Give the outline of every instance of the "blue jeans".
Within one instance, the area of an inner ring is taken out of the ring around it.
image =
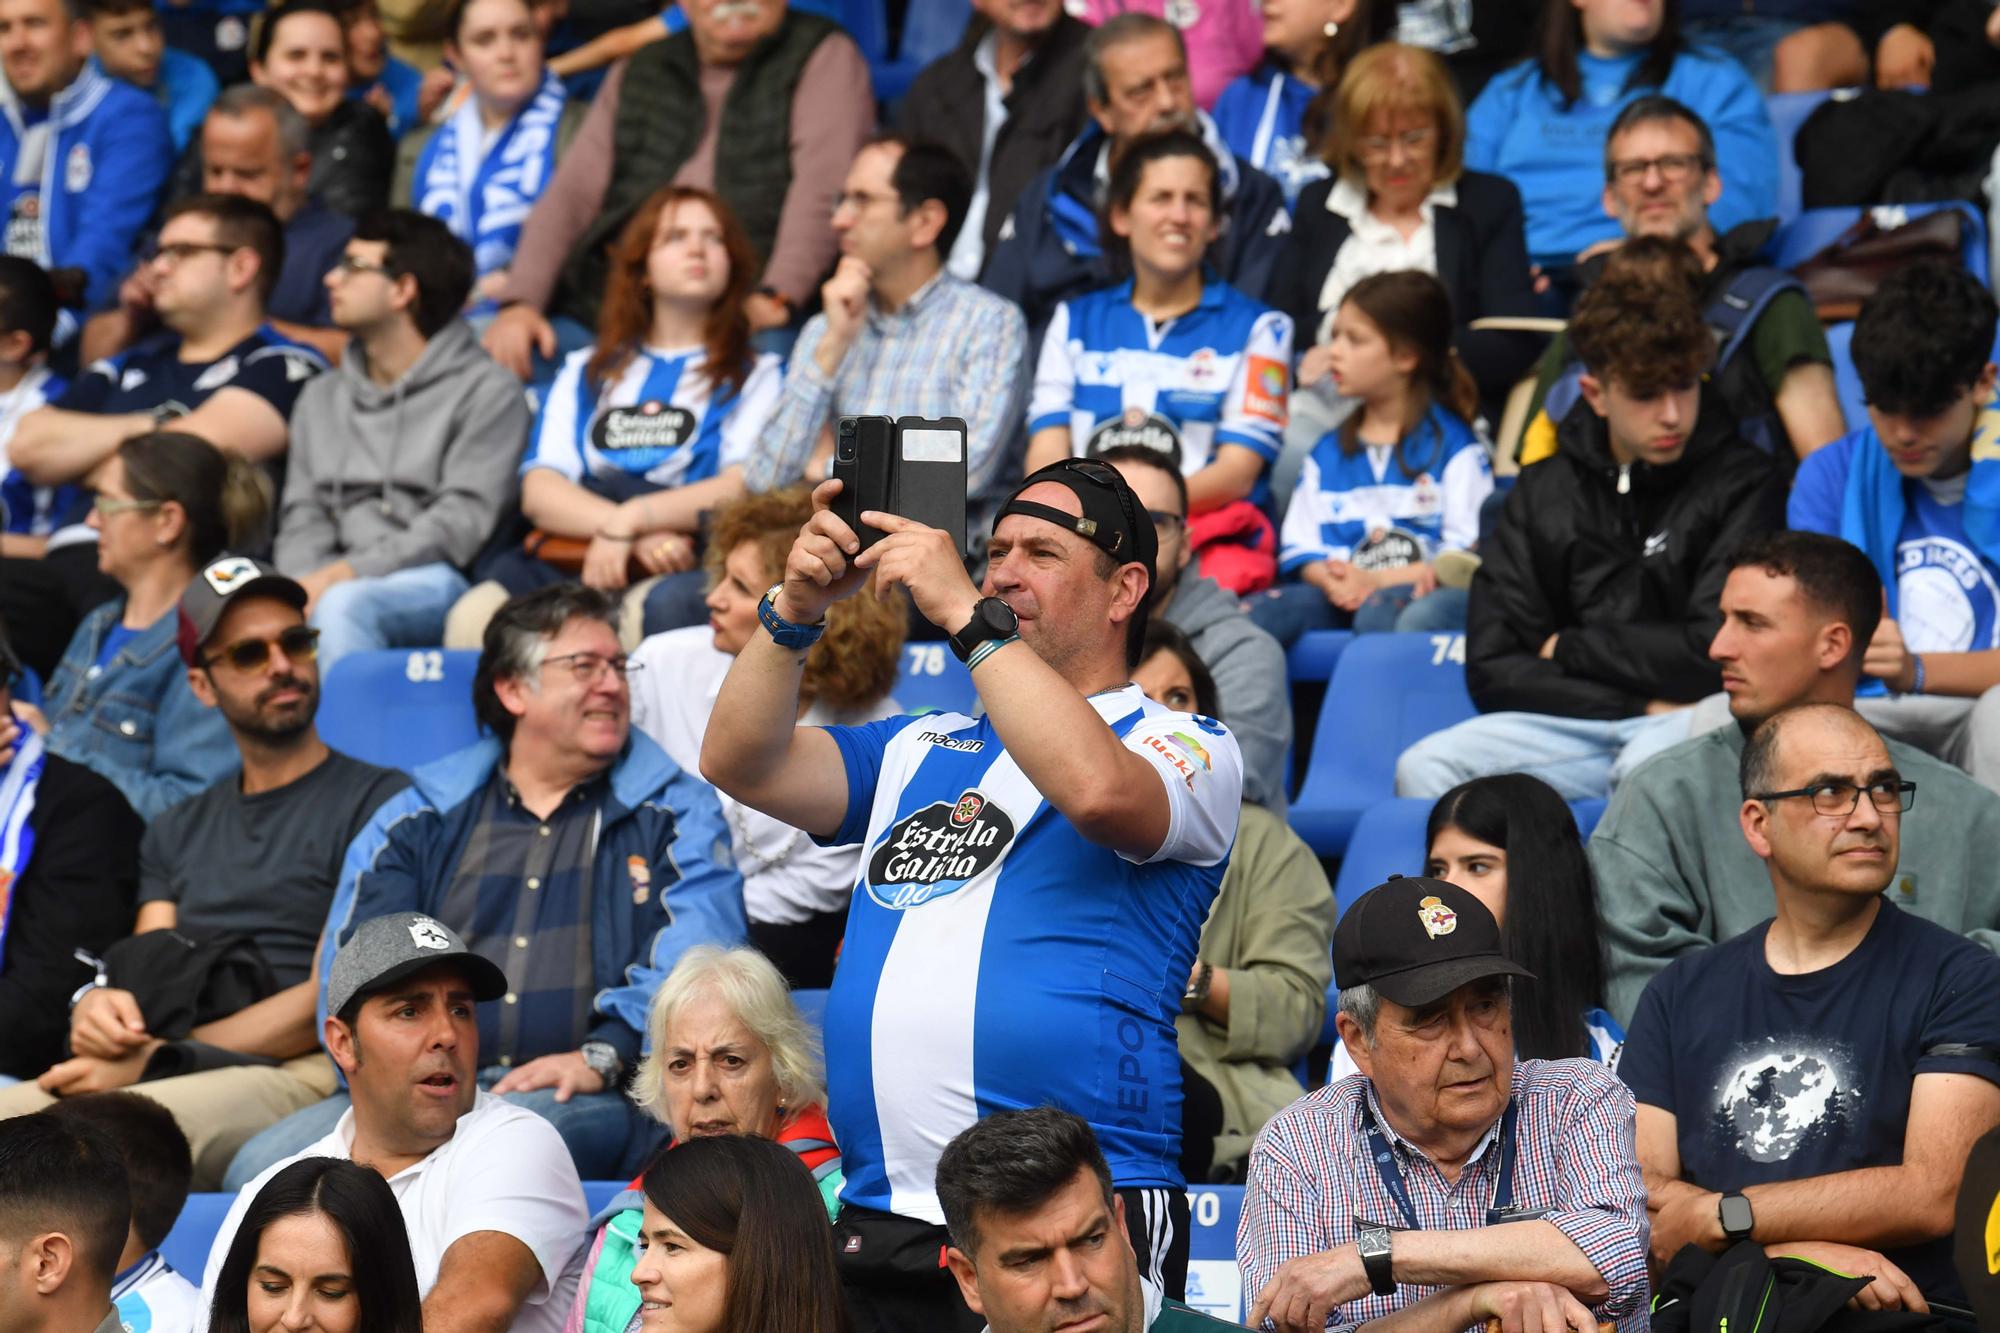
[[[504,1100],[541,1116],[555,1127],[569,1149],[580,1177],[587,1180],[612,1179],[627,1180],[636,1175],[666,1138],[666,1128],[650,1118],[620,1092],[573,1096],[568,1103],[556,1103],[553,1088],[503,1095]],[[331,1132],[352,1103],[349,1094],[343,1090],[280,1121],[252,1137],[237,1154],[224,1177],[223,1190],[237,1193],[267,1167],[301,1152]],[[478,1087],[487,1091],[510,1071],[496,1066],[478,1071]]]
[[[1471,779],[1501,773],[1524,773],[1546,781],[1566,800],[1605,799],[1622,778],[1646,759],[1689,738],[1692,723],[1687,709],[1660,715],[1611,720],[1582,719],[1525,712],[1496,712],[1475,717],[1431,735],[1406,749],[1396,763],[1396,795],[1432,799]]]
[[[1307,631],[1351,628],[1359,633],[1400,632],[1455,632],[1464,629],[1468,594],[1464,589],[1440,588],[1421,598],[1413,598],[1407,585],[1377,589],[1351,614],[1331,605],[1320,590],[1306,583],[1284,583],[1244,600],[1250,619],[1288,649]]]
[[[441,644],[447,611],[469,586],[464,576],[449,564],[433,563],[399,570],[383,576],[350,580],[327,588],[312,612],[311,623],[320,629],[318,660],[322,676],[342,656],[358,651],[399,647],[421,647]]]
[[[704,624],[708,616],[705,600],[708,589],[705,569],[698,568],[675,574],[664,575],[647,593],[643,610],[643,633],[648,636],[674,629]]]

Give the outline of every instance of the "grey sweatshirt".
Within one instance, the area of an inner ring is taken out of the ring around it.
[[[1237,740],[1243,761],[1243,798],[1280,814],[1286,809],[1286,751],[1293,735],[1286,655],[1275,639],[1252,622],[1241,609],[1234,594],[1190,568],[1179,578],[1163,616],[1186,635],[1216,683],[1224,721]]]
[[[1648,981],[1681,954],[1734,937],[1774,915],[1774,898],[1767,868],[1746,842],[1738,819],[1739,761],[1746,739],[1734,722],[1657,754],[1624,779],[1588,842],[1608,953],[1608,1009],[1627,1024]],[[1917,784],[1912,809],[1902,816],[1899,865],[1885,895],[1899,907],[2000,953],[2000,828],[2000,798],[1948,764],[1894,740],[1885,741],[1892,761],[1903,777]]]
[[[419,360],[392,386],[372,381],[360,342],[351,341],[338,369],[315,379],[302,390],[292,417],[286,479],[274,553],[281,571],[298,577],[344,557],[361,577],[376,577],[423,564],[446,562],[462,569],[470,565],[517,492],[516,469],[527,440],[531,415],[520,383],[488,357],[464,320],[455,320],[431,338]]]

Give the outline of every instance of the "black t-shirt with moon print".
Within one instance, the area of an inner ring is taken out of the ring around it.
[[[1778,975],[1765,960],[1767,923],[1726,942],[1681,957],[1649,984],[1633,1017],[1617,1069],[1639,1101],[1676,1115],[1682,1177],[1703,1188],[1720,1191],[1901,1163],[1914,1077],[1926,1073],[1970,1074],[2000,1083],[2000,959],[1967,940],[1884,902],[1866,937],[1845,959],[1825,969],[1801,975]],[[1930,1297],[1960,1301],[1948,1239],[1885,1253]]]

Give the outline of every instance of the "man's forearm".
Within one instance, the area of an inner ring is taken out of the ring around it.
[[[1466,1230],[1420,1230],[1395,1232],[1392,1247],[1393,1271],[1399,1284],[1459,1286],[1492,1281],[1538,1281],[1563,1286],[1585,1301],[1600,1301],[1610,1292],[1603,1275],[1578,1246],[1553,1223],[1539,1219]]]
[[[1941,653],[1918,653],[1925,666],[1924,690],[1928,694],[1956,697],[1975,698],[2000,682],[2000,648],[1980,651]]]
[[[96,414],[44,407],[24,415],[9,445],[9,456],[16,467],[35,485],[53,486],[83,480],[89,472],[111,455],[124,440],[154,428],[153,418],[146,413]]]
[[[191,1034],[194,1039],[238,1053],[287,1060],[312,1050],[317,1044],[314,1027],[317,986],[309,980],[290,987],[223,1018],[195,1028]]]
[[[733,662],[719,690],[703,739],[700,760],[701,776],[738,799],[755,807],[754,794],[783,768],[796,736],[800,686],[806,650],[781,648],[760,626]]]
[[[1877,1249],[1905,1247],[1950,1234],[1957,1182],[1942,1183],[1906,1166],[1859,1169],[1796,1181],[1751,1186],[1742,1191],[1751,1205],[1754,1219],[1753,1238],[1762,1243],[1811,1240],[1831,1241]]]
[[[1476,1321],[1477,1313],[1471,1292],[1462,1288],[1451,1288],[1431,1294],[1381,1319],[1373,1320],[1358,1326],[1369,1333],[1460,1333]]]

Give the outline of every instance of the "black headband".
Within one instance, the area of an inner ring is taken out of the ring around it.
[[[1151,521],[1121,475],[1111,465],[1095,460],[1065,459],[1041,469],[1023,480],[999,511],[995,522],[1014,514],[1041,519],[1084,538],[1120,563],[1142,563],[1151,578],[1158,552],[1157,537]],[[1018,497],[1031,487],[1045,482],[1061,485],[1076,496],[1082,511],[1080,515]]]

